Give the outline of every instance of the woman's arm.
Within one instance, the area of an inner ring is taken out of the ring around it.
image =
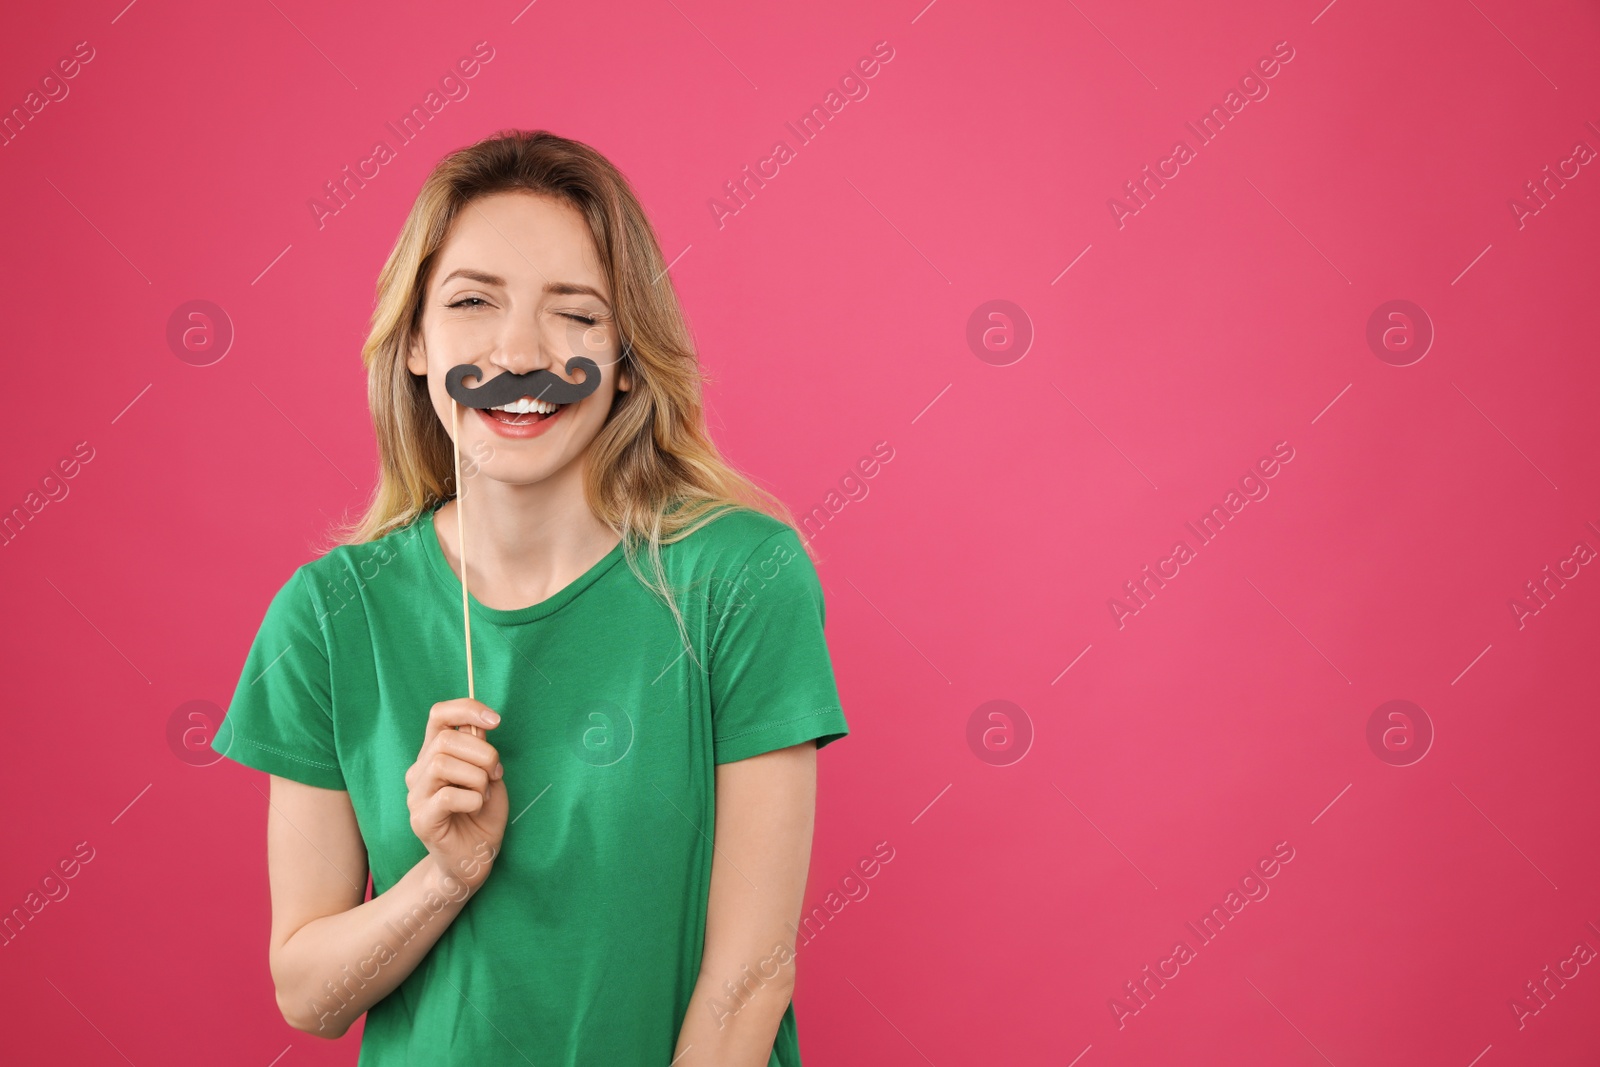
[[[676,1044],[673,1067],[766,1067],[776,1033],[795,986],[795,928],[801,912],[813,834],[816,785],[816,750],[814,740],[716,767],[714,851],[703,957],[698,980]]]
[[[369,860],[348,793],[272,776],[267,837],[272,913],[269,960],[279,1008],[289,1025],[319,1037],[340,1038],[363,1012],[393,991],[416,967],[489,875],[503,839],[508,804],[496,749],[483,738],[499,719],[480,702],[462,699],[437,703],[431,709],[418,759],[406,773],[411,826],[430,851],[387,891],[364,903]]]
[[[342,1036],[359,1016],[394,989],[411,972],[454,919],[470,894],[461,881],[447,888],[444,873],[430,855],[425,857],[388,891],[363,904],[368,873],[367,855],[347,792],[318,788],[273,775],[267,837],[272,913],[269,959],[279,1009],[291,1027],[333,1040]],[[402,943],[393,930],[411,932],[410,940]]]

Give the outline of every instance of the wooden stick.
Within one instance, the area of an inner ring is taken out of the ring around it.
[[[458,551],[461,573],[463,619],[469,699],[475,699],[475,693],[468,597],[463,505],[464,489],[460,456],[460,404],[452,399],[453,444],[458,528]],[[484,732],[477,727],[469,725],[465,728],[475,736],[482,737]]]

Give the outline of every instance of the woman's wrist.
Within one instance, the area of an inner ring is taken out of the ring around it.
[[[318,919],[301,929],[286,943],[288,979],[275,975],[279,1006],[290,1026],[318,1036],[338,1039],[362,1013],[404,981],[456,917],[474,890],[462,879],[451,875],[430,854],[423,857],[394,886],[348,911]]]
[[[769,981],[757,991],[747,982],[742,988],[726,978],[720,980],[703,969],[691,994],[691,1003],[680,1028],[675,1054],[677,1067],[765,1067],[777,1032],[793,995],[792,967],[779,980]]]
[[[477,891],[486,879],[490,868],[488,864],[478,864],[473,870],[452,871],[449,863],[430,854],[418,863],[423,872],[422,887],[424,893],[436,894],[454,905],[464,905]]]

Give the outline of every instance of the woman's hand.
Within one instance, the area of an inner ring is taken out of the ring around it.
[[[435,703],[430,710],[424,740],[416,762],[405,772],[411,828],[446,875],[465,883],[473,893],[484,882],[500,849],[507,823],[508,799],[498,752],[483,736],[499,722],[499,715],[476,700],[463,698]]]

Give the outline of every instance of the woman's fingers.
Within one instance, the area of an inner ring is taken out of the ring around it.
[[[470,726],[478,728],[479,732],[476,736],[483,736],[481,731],[493,728],[499,721],[499,715],[480,702],[469,698],[458,698],[433,704],[430,710],[425,739],[444,729]]]
[[[419,762],[420,771],[411,788],[424,800],[442,788],[453,786],[480,792],[485,789],[491,780],[492,768],[487,769],[447,752],[437,751]]]
[[[414,787],[434,757],[441,754],[452,756],[481,768],[491,777],[495,777],[496,768],[501,764],[497,749],[488,742],[456,730],[446,729],[431,737],[418,756],[416,763],[407,771],[406,780],[407,787]]]
[[[410,822],[413,832],[432,850],[448,836],[448,828],[454,816],[461,814],[472,815],[482,810],[486,803],[485,794],[476,790],[444,785],[430,795],[424,797],[412,805]]]
[[[493,744],[463,732],[452,730],[444,730],[432,739],[436,751],[447,753],[480,767],[491,774],[500,761],[499,753]]]
[[[422,746],[417,761],[406,773],[407,787],[415,788],[429,760],[438,753],[444,752],[479,766],[491,777],[498,775],[499,755],[493,746],[483,739],[484,731],[493,728],[499,717],[490,708],[474,700],[462,698],[436,703],[431,707]]]
[[[507,800],[501,780],[504,772],[497,749],[484,736],[499,723],[499,715],[482,703],[467,697],[434,703],[430,710],[418,757],[405,774],[412,829],[444,868],[454,873],[461,860],[462,833],[484,817],[496,822],[500,829],[491,832],[491,846],[498,850],[498,836],[503,833]]]
[[[485,802],[484,795],[478,791],[449,786],[440,788],[427,802],[425,808],[437,818],[441,820],[451,814],[474,813],[480,810]]]

